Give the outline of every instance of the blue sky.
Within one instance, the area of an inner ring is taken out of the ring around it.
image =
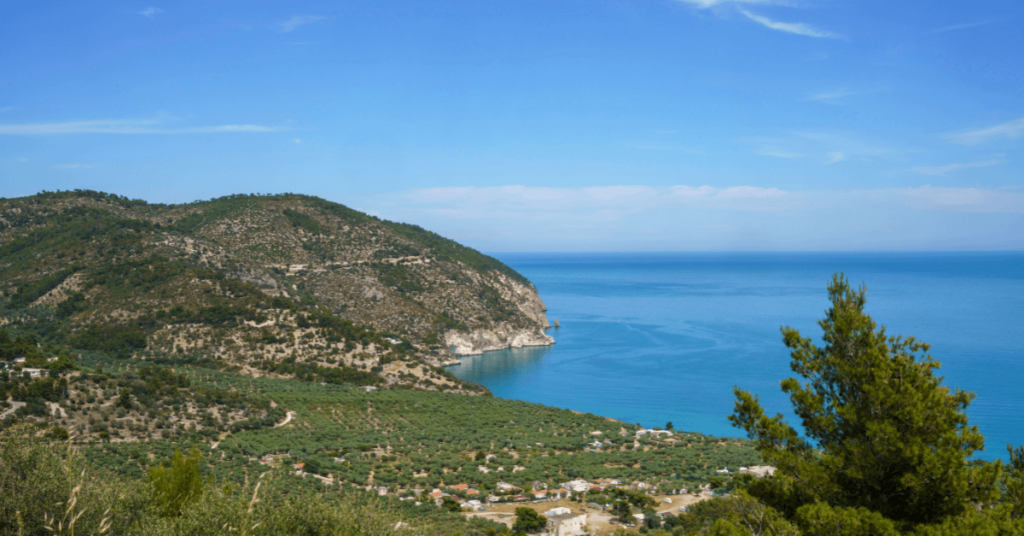
[[[418,1],[404,2],[13,2],[0,9],[0,196],[13,197],[54,189],[91,188],[164,203],[183,202],[241,192],[297,192],[321,196],[386,218],[415,223],[487,251],[668,250],[953,250],[1024,249],[1024,5],[1020,2],[899,2],[814,0]]]

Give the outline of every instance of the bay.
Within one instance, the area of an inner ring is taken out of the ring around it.
[[[463,362],[448,369],[458,377],[487,386],[495,395],[597,414],[647,426],[662,426],[671,421],[676,428],[720,436],[741,436],[725,419],[733,407],[734,385],[758,394],[769,413],[780,412],[795,422],[778,382],[793,375],[779,329],[787,324],[808,336],[820,337],[818,324],[828,306],[826,287],[833,273],[842,272],[855,284],[864,283],[868,289],[867,312],[891,334],[914,336],[932,345],[931,354],[943,364],[946,385],[978,394],[967,413],[988,439],[981,459],[1005,458],[1006,443],[1024,444],[1024,351],[1024,254],[1017,252],[979,253],[608,253],[596,254],[518,253],[492,254],[534,282],[547,306],[549,320],[559,319],[561,328],[548,331],[558,341],[554,346],[506,350],[461,358]]]

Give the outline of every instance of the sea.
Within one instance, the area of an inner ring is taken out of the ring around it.
[[[727,419],[734,406],[734,387],[756,393],[769,414],[780,413],[796,424],[788,398],[780,391],[780,380],[794,376],[779,328],[788,325],[821,342],[819,322],[829,305],[826,287],[834,273],[841,272],[854,284],[867,286],[867,311],[888,333],[914,337],[931,345],[930,354],[940,362],[944,385],[977,393],[966,414],[987,438],[982,459],[1006,458],[1006,444],[1024,445],[1024,251],[974,253],[492,253],[534,283],[548,308],[548,319],[561,325],[548,331],[557,341],[553,346],[512,349],[461,358],[462,363],[448,368],[458,377],[484,385],[500,398],[517,399],[604,416],[649,427],[673,424],[676,429],[729,437],[743,437],[743,431],[731,426]]]

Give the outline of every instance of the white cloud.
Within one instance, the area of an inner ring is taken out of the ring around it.
[[[895,190],[910,199],[917,209],[951,212],[990,213],[1024,213],[1024,194],[1016,192],[1008,192],[970,188],[959,188],[937,187],[927,185],[919,187]]]
[[[698,187],[679,185],[669,187],[669,190],[673,196],[691,199],[703,198],[713,194],[717,191],[715,188],[706,185]]]
[[[627,185],[566,188],[513,185],[486,187],[450,187],[388,192],[358,196],[347,194],[339,201],[390,220],[413,222],[484,251],[803,250],[866,250],[1007,249],[1024,246],[1024,194],[1021,189],[991,190],[926,186],[848,190],[790,190],[760,186],[714,186],[699,183],[668,186]],[[994,234],[993,224],[1001,230]]]
[[[55,165],[54,167],[60,169],[89,169],[93,167],[89,164],[79,163],[68,163],[66,164]]]
[[[990,127],[977,130],[948,134],[944,138],[951,142],[966,145],[975,145],[987,142],[999,138],[1013,139],[1021,136],[1024,132],[1024,117],[1016,120],[1011,121]]]
[[[185,129],[179,132],[186,133],[227,133],[250,132],[263,133],[276,131],[276,128],[258,125],[246,124],[238,125],[225,125],[206,127],[200,127],[189,129]]]
[[[726,187],[679,185],[660,187],[641,185],[626,185],[567,188],[507,185],[484,187],[446,187],[419,189],[385,194],[386,204],[399,205],[440,214],[481,217],[538,214],[570,219],[597,213],[622,215],[664,209],[687,207],[704,209],[753,212],[799,210],[845,203],[883,205],[895,203],[905,207],[908,201],[916,208],[925,210],[1024,213],[1024,194],[972,188],[921,187],[848,190],[785,190],[777,188],[741,185]]]
[[[915,173],[928,176],[947,176],[949,173],[963,169],[988,167],[1002,163],[999,159],[987,161],[966,163],[956,163],[939,166],[919,166],[910,169]]]
[[[740,9],[741,13],[750,19],[768,28],[779,31],[805,36],[819,38],[841,38],[841,36],[832,32],[817,29],[805,23],[787,23],[774,21],[765,17],[754,14],[746,10]]]
[[[151,120],[90,120],[84,121],[54,123],[0,124],[0,135],[47,135],[70,134],[177,134],[200,133],[261,133],[278,131],[278,128],[247,124],[181,128],[168,128],[161,126],[159,122]]]
[[[755,154],[777,158],[792,159],[810,158],[818,161],[823,153],[826,157],[824,164],[833,164],[851,157],[876,157],[894,152],[892,148],[883,149],[860,140],[848,134],[827,132],[793,132],[783,136],[755,136],[739,138],[740,142],[750,144]]]
[[[997,21],[991,20],[987,20],[985,21],[980,21],[950,25],[933,29],[930,33],[943,33],[984,26]]]
[[[756,154],[778,158],[791,159],[801,158],[803,155],[796,152],[787,151],[772,147],[762,147],[755,150]]]
[[[784,2],[773,0],[677,0],[678,2],[696,6],[701,9],[705,9],[719,5],[738,4],[787,4]]]
[[[155,18],[159,14],[163,13],[162,9],[151,6],[137,13],[148,18]]]
[[[842,152],[838,151],[827,152],[828,159],[825,163],[830,165],[837,163],[846,159],[846,155]]]
[[[314,15],[293,15],[291,18],[278,24],[278,28],[280,32],[285,33],[291,32],[302,26],[321,22],[327,20],[327,17]]]
[[[806,98],[809,100],[820,102],[827,104],[844,104],[840,101],[846,97],[857,95],[858,92],[846,90],[845,88],[828,92],[822,92],[810,95]]]
[[[301,144],[302,142],[303,141],[299,138],[295,138],[291,141],[296,144]]]
[[[15,110],[15,107],[11,106],[2,106],[4,107],[0,107],[0,113],[3,113]]]

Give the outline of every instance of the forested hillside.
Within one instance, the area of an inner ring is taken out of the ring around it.
[[[0,323],[39,318],[36,309],[52,310],[51,326],[39,343],[145,359],[213,360],[246,376],[300,377],[318,381],[391,385],[458,392],[482,392],[481,388],[458,381],[437,367],[454,359],[448,346],[457,345],[467,351],[522,344],[551,344],[543,305],[529,281],[499,261],[415,226],[384,221],[321,199],[298,195],[234,196],[184,205],[158,205],[97,192],[75,190],[0,201]]]

